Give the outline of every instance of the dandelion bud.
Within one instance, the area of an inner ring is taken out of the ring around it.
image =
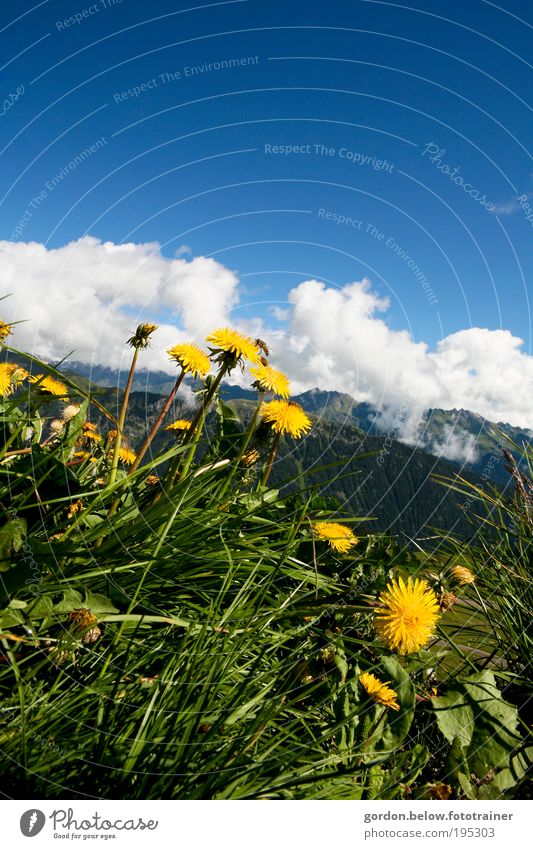
[[[132,347],[139,349],[148,347],[151,334],[157,330],[157,325],[148,323],[144,323],[139,325],[134,335],[128,340],[128,344]]]

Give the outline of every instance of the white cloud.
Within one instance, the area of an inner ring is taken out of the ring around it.
[[[374,405],[380,413],[383,426],[390,426],[401,410],[408,408],[400,434],[406,439],[415,439],[422,414],[428,408],[466,408],[494,421],[505,421],[518,426],[531,427],[533,423],[533,395],[530,390],[533,379],[533,358],[520,351],[523,341],[505,330],[490,330],[474,327],[451,334],[440,341],[432,352],[424,342],[415,342],[408,332],[390,329],[382,316],[388,310],[388,303],[373,292],[368,281],[364,281],[333,289],[318,281],[305,281],[290,292],[289,301],[292,305],[287,344],[282,343],[282,334],[276,334],[281,342],[275,347],[298,390],[318,387],[346,392],[357,399]]]
[[[36,243],[13,243],[0,240],[0,288],[12,296],[2,303],[2,312],[6,319],[26,322],[16,327],[15,343],[20,348],[34,351],[49,359],[59,359],[74,350],[73,359],[123,368],[129,354],[124,344],[140,322],[170,315],[176,320],[176,326],[161,321],[156,344],[143,355],[143,365],[173,372],[163,351],[184,336],[202,338],[213,326],[226,321],[229,312],[238,300],[238,279],[234,273],[216,261],[205,257],[168,259],[161,255],[158,243],[116,245],[86,237],[55,250]]]
[[[426,435],[416,442],[435,456],[442,457],[451,461],[463,461],[467,463],[475,463],[479,458],[479,452],[476,443],[476,435],[465,431],[450,424],[445,424],[439,438],[428,439]]]
[[[289,291],[284,326],[269,327],[261,317],[249,319],[243,329],[266,340],[273,351],[273,363],[284,368],[291,378],[294,393],[315,387],[346,392],[377,407],[383,427],[390,426],[402,409],[401,438],[415,441],[423,412],[429,408],[466,408],[489,419],[530,428],[533,424],[533,359],[521,350],[523,342],[508,331],[471,328],[448,335],[431,351],[425,342],[416,342],[408,332],[391,329],[386,321],[389,303],[375,293],[367,279],[336,288],[309,279]],[[143,354],[143,366],[173,372],[163,351],[181,338],[202,339],[215,325],[237,323],[231,311],[240,304],[238,276],[217,261],[204,257],[169,259],[161,255],[158,244],[115,245],[87,237],[52,251],[40,244],[0,242],[0,285],[3,292],[14,294],[2,302],[1,317],[5,320],[28,320],[16,328],[15,345],[55,361],[73,350],[73,359],[125,369],[130,355],[124,343],[140,321],[154,320],[161,325],[151,349]],[[460,456],[462,440],[450,442],[451,436],[441,448]],[[464,442],[463,456],[472,449]]]
[[[496,204],[491,211],[494,214],[501,216],[505,216],[512,215],[519,211],[522,207],[519,198],[515,197],[507,201]],[[529,193],[525,195],[521,195],[522,199],[531,199],[532,195]]]

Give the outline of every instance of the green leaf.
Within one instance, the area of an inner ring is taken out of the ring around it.
[[[449,689],[446,695],[432,698],[432,702],[434,709],[438,726],[441,732],[450,744],[457,740],[460,744],[466,748],[470,745],[474,727],[474,711],[472,706],[468,704],[463,689]]]
[[[75,590],[69,589],[64,592],[62,601],[53,606],[54,613],[69,613],[73,610],[83,608],[84,604],[81,594]]]
[[[414,686],[409,676],[396,658],[391,656],[382,658],[380,666],[386,671],[383,680],[390,681],[390,687],[396,691],[398,704],[401,706],[398,712],[391,709],[386,710],[385,720],[375,747],[377,751],[390,751],[400,746],[408,733],[414,717],[415,697],[415,691]]]
[[[494,676],[490,671],[485,670],[470,676],[465,680],[452,682],[446,694],[432,699],[438,726],[447,740],[451,743],[458,738],[464,750],[469,772],[482,779],[493,770],[509,767],[509,757],[522,740],[517,732],[518,718],[517,709],[503,699],[496,685]]]
[[[0,528],[0,571],[6,571],[12,566],[11,558],[20,548],[27,532],[27,524],[25,519],[18,518],[9,521]]]
[[[526,773],[533,765],[533,747],[529,747],[520,752],[511,759],[510,766],[502,770],[496,775],[492,784],[501,792],[510,789],[519,781],[523,778]]]
[[[87,608],[95,615],[117,613],[118,609],[113,604],[106,596],[99,594],[93,593],[87,590],[86,592],[83,606]]]

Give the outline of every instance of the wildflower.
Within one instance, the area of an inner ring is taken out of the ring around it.
[[[181,432],[185,432],[189,430],[191,426],[191,420],[179,419],[165,427],[165,430],[170,431]]]
[[[156,485],[159,484],[160,480],[158,476],[152,474],[147,476],[144,482],[146,486],[151,487]]]
[[[425,580],[409,578],[406,584],[401,577],[392,581],[380,596],[381,607],[376,613],[374,624],[379,637],[391,650],[397,650],[400,655],[417,651],[427,645],[433,635],[439,615],[439,604],[436,596]]]
[[[257,345],[251,338],[241,334],[239,332],[229,328],[219,328],[212,332],[207,338],[207,342],[213,346],[211,349],[213,354],[219,354],[217,361],[224,361],[229,354],[235,360],[235,364],[240,359],[246,359],[255,364],[259,364],[260,360],[260,354]]]
[[[256,379],[253,385],[261,391],[271,391],[283,398],[288,398],[290,394],[290,386],[289,381],[285,374],[271,366],[261,363],[249,370]]]
[[[248,467],[254,465],[259,461],[261,456],[259,451],[255,449],[251,449],[244,454],[241,459],[242,464]]]
[[[80,411],[80,406],[76,404],[70,404],[64,408],[62,416],[63,420],[67,422],[74,418]]]
[[[5,363],[0,365],[0,395],[5,396],[11,393],[12,389],[10,364]]]
[[[82,511],[84,507],[84,503],[80,500],[71,503],[68,509],[67,518],[70,519],[76,514]]]
[[[132,450],[123,447],[119,449],[119,457],[122,462],[127,465],[133,464],[136,458],[135,454]]]
[[[87,420],[83,423],[82,428],[84,435],[88,433],[93,433],[97,431],[97,425]]]
[[[2,363],[0,366],[0,395],[5,396],[9,395],[14,389],[17,383],[28,377],[28,372],[24,369],[13,363]]]
[[[117,430],[115,429],[111,429],[107,432],[106,437],[106,438],[109,442],[113,442],[116,440],[117,434]]]
[[[191,374],[196,378],[203,378],[210,372],[210,362],[208,356],[196,345],[192,343],[182,343],[174,346],[167,351],[168,356],[174,361],[181,366],[184,371]]]
[[[469,568],[457,565],[452,568],[452,575],[455,580],[458,584],[463,586],[471,584],[475,582],[475,576]]]
[[[148,323],[145,323],[138,326],[134,335],[128,340],[128,344],[132,347],[138,349],[147,348],[149,344],[149,337],[157,329],[157,325]]]
[[[90,644],[97,641],[101,634],[101,630],[97,625],[97,619],[88,608],[83,608],[72,610],[69,616],[69,620],[74,626],[75,631],[83,634],[82,641],[85,644]]]
[[[332,549],[340,553],[346,553],[359,542],[358,538],[355,536],[350,528],[341,524],[322,521],[313,524],[313,530],[315,534],[323,540],[327,541]]]
[[[311,428],[311,422],[300,405],[290,401],[284,400],[275,400],[262,405],[261,412],[263,420],[270,423],[275,432],[281,434],[287,433],[294,437],[298,438]]]
[[[84,438],[89,442],[97,442],[97,443],[102,441],[102,437],[99,433],[91,431],[88,431],[84,433]]]
[[[83,461],[88,460],[91,462],[97,462],[96,458],[92,456],[89,452],[85,451],[78,451],[74,452],[73,457],[79,459]]]
[[[397,692],[389,687],[390,682],[383,682],[371,673],[364,672],[359,676],[359,680],[367,694],[373,701],[393,710],[399,710],[400,707],[397,701]]]
[[[46,394],[61,398],[66,398],[68,394],[68,389],[66,385],[60,381],[48,375],[41,375],[30,376],[31,382],[38,385],[37,389]]]
[[[63,431],[65,424],[62,420],[55,419],[50,422],[50,428],[53,434],[59,435]]]
[[[3,343],[8,336],[12,334],[13,330],[12,331],[13,325],[5,322],[0,320],[0,343]]]

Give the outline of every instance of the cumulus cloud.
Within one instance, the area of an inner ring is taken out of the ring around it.
[[[520,351],[524,342],[506,330],[491,330],[475,327],[453,333],[441,340],[432,352],[424,342],[415,342],[408,332],[390,329],[383,316],[389,308],[388,300],[377,297],[367,279],[335,289],[313,280],[302,283],[290,292],[289,299],[292,309],[287,330],[288,342],[277,346],[298,390],[317,386],[346,392],[359,400],[368,402],[378,410],[381,424],[385,429],[397,419],[399,411],[408,411],[402,418],[400,437],[415,441],[422,414],[429,408],[467,408],[493,421],[505,421],[518,426],[529,427],[533,424],[533,400],[530,390],[533,379],[533,358]]]
[[[367,279],[336,288],[315,280],[306,280],[289,291],[286,309],[276,305],[275,328],[263,317],[249,318],[240,328],[269,341],[275,364],[284,368],[291,377],[294,393],[316,387],[345,392],[376,407],[379,424],[386,429],[401,416],[400,439],[416,441],[424,412],[429,408],[466,408],[487,418],[529,428],[533,426],[533,359],[522,351],[523,342],[508,331],[472,327],[442,338],[432,351],[424,341],[415,341],[408,331],[391,329],[387,322],[388,300],[378,296]],[[207,257],[164,258],[157,244],[114,244],[87,237],[54,250],[38,244],[0,242],[0,284],[3,291],[14,295],[1,303],[3,320],[28,320],[16,328],[15,344],[54,361],[74,350],[72,359],[124,369],[130,356],[124,342],[140,321],[154,320],[161,326],[151,349],[142,355],[145,368],[173,371],[163,351],[182,338],[202,340],[213,326],[229,323],[239,325],[232,313],[242,295],[236,274],[217,261]],[[472,450],[466,438],[448,433],[439,449],[446,456],[463,456]]]
[[[145,367],[174,371],[163,351],[183,338],[202,337],[211,327],[227,320],[228,313],[238,301],[238,279],[233,272],[213,259],[204,257],[168,259],[162,255],[157,243],[115,245],[88,236],[56,249],[49,249],[38,243],[15,243],[0,241],[0,286],[3,292],[12,294],[2,304],[5,320],[25,322],[17,326],[15,341],[19,348],[31,350],[50,360],[58,360],[73,351],[76,360],[119,368],[129,356],[123,344],[140,321],[155,320],[159,323],[158,342],[142,357]]]

